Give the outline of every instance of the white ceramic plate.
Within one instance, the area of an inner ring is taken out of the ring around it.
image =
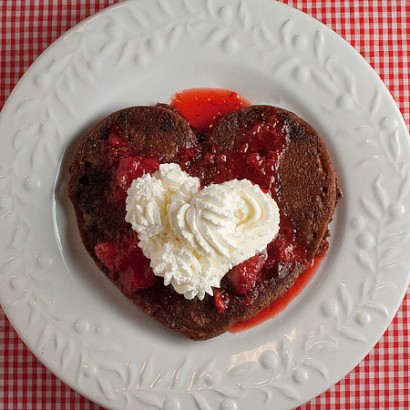
[[[402,117],[386,88],[365,61],[336,34],[312,18],[272,0],[171,0],[140,0],[114,6],[81,23],[53,44],[30,68],[11,95],[1,115],[0,192],[1,278],[0,299],[7,316],[28,346],[49,369],[80,393],[108,408],[213,409],[290,409],[323,392],[350,371],[370,350],[391,322],[408,286],[410,259],[409,139]],[[66,190],[68,167],[80,132],[106,114],[126,106],[167,102],[175,91],[194,87],[218,87],[232,89],[256,103],[268,103],[290,109],[309,121],[323,136],[333,157],[344,193],[332,226],[331,247],[319,271],[300,296],[280,315],[257,327],[239,334],[228,333],[207,342],[192,342],[160,326],[133,307],[94,266],[81,244]]]

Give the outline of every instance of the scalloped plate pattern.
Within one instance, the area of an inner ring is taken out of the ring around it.
[[[403,119],[382,82],[359,54],[326,26],[288,6],[269,0],[160,0],[154,1],[138,0],[113,6],[77,25],[44,52],[22,78],[6,104],[0,118],[2,149],[0,153],[0,249],[1,305],[17,331],[37,357],[62,380],[92,400],[112,409],[247,409],[251,405],[260,409],[291,409],[324,391],[348,373],[372,348],[395,315],[409,284],[410,252],[409,138]],[[167,102],[175,91],[195,87],[218,87],[231,89],[258,103],[278,105],[293,111],[311,123],[323,136],[333,157],[344,193],[331,227],[331,247],[317,274],[298,298],[282,313],[257,327],[238,334],[227,333],[207,342],[192,342],[172,333],[138,311],[95,267],[80,243],[73,211],[67,198],[68,167],[81,132],[105,115],[122,107]]]

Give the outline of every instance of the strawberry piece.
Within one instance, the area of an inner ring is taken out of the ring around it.
[[[275,259],[279,262],[299,262],[304,261],[306,257],[304,248],[297,244],[296,239],[282,234],[279,234],[274,242],[275,250]]]
[[[112,131],[111,132],[108,137],[108,141],[109,145],[113,148],[119,148],[125,146],[126,144],[123,138],[122,138],[116,133]]]
[[[255,284],[256,280],[264,265],[266,260],[266,256],[263,252],[256,255],[233,267],[227,274],[227,278],[231,286],[235,292],[239,295],[243,295],[253,288]]]
[[[103,145],[103,152],[107,159],[107,163],[111,166],[117,165],[120,159],[122,158],[131,156],[135,154],[135,149],[123,138],[117,133],[111,132],[106,140]]]
[[[155,159],[137,156],[131,156],[131,157],[120,158],[115,174],[115,180],[119,187],[126,191],[130,186],[133,180],[142,176],[145,174],[154,172],[159,168],[159,163]]]
[[[119,279],[119,283],[125,294],[131,295],[136,292],[140,290],[148,288],[154,285],[156,278],[152,270],[149,265],[149,261],[145,261],[139,254],[136,259],[128,265],[126,269],[120,274]]]
[[[110,270],[116,270],[117,246],[114,242],[100,242],[95,245],[95,253],[98,259]]]
[[[98,258],[106,267],[110,272],[110,277],[114,278],[118,273],[118,284],[126,294],[130,295],[139,290],[147,288],[155,284],[156,278],[152,270],[149,265],[149,260],[143,254],[138,245],[138,239],[136,234],[124,237],[120,242],[100,242],[95,245],[95,253]]]
[[[216,309],[219,313],[224,313],[227,308],[227,305],[224,299],[222,291],[219,289],[215,289],[214,287],[213,291],[214,295],[214,302]]]

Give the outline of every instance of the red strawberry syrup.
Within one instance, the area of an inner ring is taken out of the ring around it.
[[[248,179],[277,200],[278,169],[282,152],[287,148],[287,139],[284,131],[286,124],[279,121],[274,125],[268,124],[259,124],[254,128],[250,127],[243,139],[239,141],[238,146],[229,152],[218,151],[218,147],[203,145],[199,142],[197,147],[180,151],[180,156],[176,160],[182,168],[192,176],[200,178],[203,186],[233,179]],[[252,303],[252,291],[256,284],[274,277],[284,278],[297,266],[310,266],[299,278],[294,285],[283,297],[252,319],[238,324],[231,331],[237,332],[254,326],[279,313],[301,292],[317,269],[320,260],[315,260],[312,265],[306,254],[306,247],[293,228],[292,221],[281,212],[280,230],[274,241],[267,246],[266,252],[256,255],[233,268],[226,276],[224,288],[214,290],[214,305],[216,310],[222,314],[229,310],[229,293]],[[96,245],[96,254],[116,282],[127,295],[155,285],[156,279],[147,259],[139,248],[137,235],[130,230],[129,235],[114,242],[102,242]],[[232,91],[219,89],[191,89],[182,91],[174,95],[171,104],[189,123],[200,132],[208,132],[219,118],[250,105],[249,101]],[[111,183],[112,199],[116,206],[125,207],[126,191],[134,178],[154,172],[158,169],[159,163],[156,159],[137,156],[134,150],[121,135],[121,129],[111,129],[102,153],[113,170]]]
[[[240,322],[233,326],[230,330],[233,333],[237,333],[256,326],[277,315],[285,309],[302,291],[307,285],[318,269],[322,260],[322,257],[316,257],[313,261],[312,266],[309,268],[297,279],[295,283],[284,296],[275,301],[268,307],[252,318],[242,322]]]
[[[244,107],[250,105],[250,102],[233,91],[222,89],[200,88],[183,90],[177,93],[172,97],[171,105],[180,112],[181,115],[190,123],[192,127],[196,128],[202,131],[207,131],[218,118],[234,111],[238,111]]]

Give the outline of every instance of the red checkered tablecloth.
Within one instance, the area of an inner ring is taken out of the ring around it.
[[[410,120],[409,50],[410,34],[410,0],[404,0],[316,0],[288,0],[284,2],[311,15],[329,26],[354,46],[376,70],[392,93],[408,125]],[[301,409],[410,409],[409,389],[410,381],[409,333],[410,323],[409,291],[394,320],[377,345],[355,369],[337,384],[305,405]],[[0,56],[0,108],[21,76],[34,60],[49,44],[72,26],[92,14],[119,1],[113,0],[0,0],[0,37],[1,41]],[[17,335],[0,308],[0,409],[101,409],[75,392],[50,373],[31,353]]]

